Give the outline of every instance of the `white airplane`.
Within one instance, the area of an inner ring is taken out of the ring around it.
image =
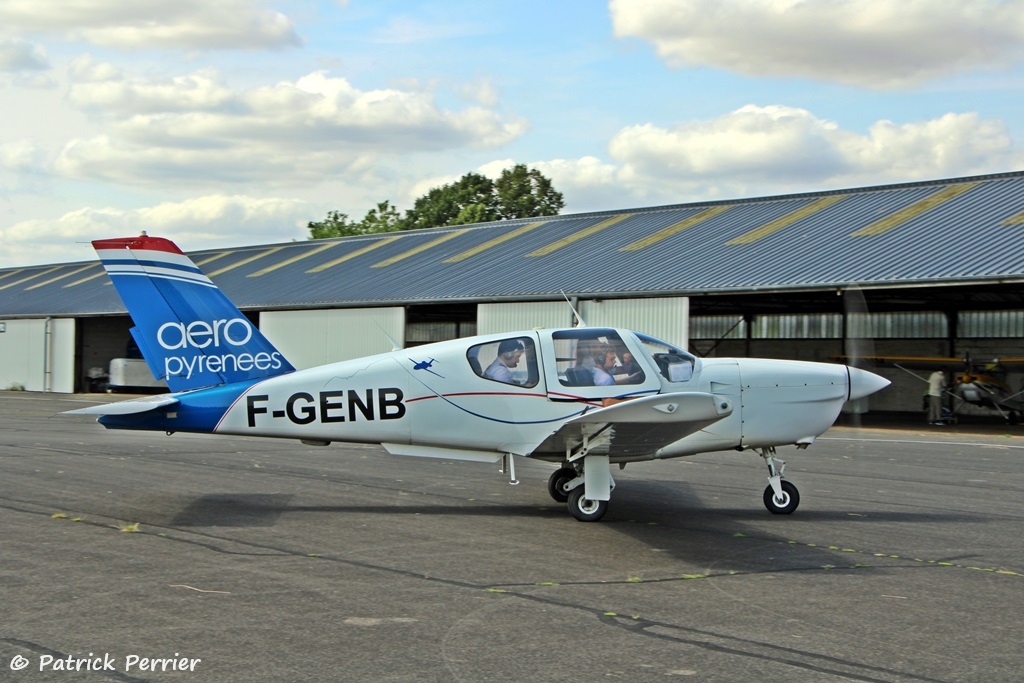
[[[96,414],[106,428],[278,437],[324,447],[334,441],[380,444],[390,454],[501,464],[515,485],[515,458],[527,457],[559,464],[548,481],[549,494],[581,522],[602,519],[614,485],[611,466],[725,450],[751,450],[762,456],[770,472],[763,500],[770,513],[791,514],[800,503],[797,488],[783,477],[785,464],[776,454],[776,446],[807,447],[832,425],[846,401],[865,397],[889,385],[888,380],[861,369],[839,364],[745,358],[698,358],[664,341],[623,329],[581,327],[496,334],[457,339],[297,371],[178,247],[167,239],[145,236],[92,242],[135,323],[132,334],[155,377],[166,379],[172,393],[68,411],[73,414]]]

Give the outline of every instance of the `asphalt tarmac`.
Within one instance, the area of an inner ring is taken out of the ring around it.
[[[976,434],[963,427],[904,429],[834,428],[807,451],[779,450],[803,500],[793,516],[771,516],[761,503],[766,471],[755,454],[731,452],[637,465],[615,472],[617,487],[604,522],[576,523],[545,491],[551,464],[519,460],[516,488],[494,466],[389,456],[379,447],[334,445],[318,448],[285,441],[105,430],[88,418],[57,413],[107,398],[0,392],[0,681],[582,681],[586,680],[1016,682],[1024,678],[1021,619],[1024,614],[1024,428],[1012,427]]]

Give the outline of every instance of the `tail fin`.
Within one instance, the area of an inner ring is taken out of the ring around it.
[[[262,379],[294,371],[293,367],[283,356],[194,263],[171,240],[144,236],[98,240],[92,243],[135,324],[131,332],[155,378],[166,380],[172,391],[182,391],[209,386]]]

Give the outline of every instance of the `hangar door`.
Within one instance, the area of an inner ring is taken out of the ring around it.
[[[21,319],[0,321],[0,389],[21,389],[29,391],[47,391],[65,393],[74,393],[75,355],[75,319]]]
[[[632,329],[664,340],[682,348],[687,348],[689,335],[689,299],[685,297],[580,300],[576,307],[588,327],[608,327]],[[573,317],[570,306],[566,301],[552,302],[521,302],[478,305],[478,328],[480,334],[486,334],[548,328],[566,328],[573,325]]]
[[[404,345],[405,311],[400,307],[383,308],[335,309],[320,310],[266,311],[260,313],[259,328],[297,369],[301,369],[391,351],[393,346],[388,336],[400,345]]]

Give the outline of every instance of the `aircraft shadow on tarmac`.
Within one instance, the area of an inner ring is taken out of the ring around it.
[[[277,524],[282,514],[289,511],[289,503],[293,498],[293,494],[227,493],[213,493],[198,497],[189,502],[166,523],[173,527],[269,527]]]
[[[187,501],[166,523],[170,526],[193,527],[215,526],[238,527],[272,527],[286,513],[304,513],[461,516],[472,517],[527,517],[550,518],[562,515],[562,504],[551,501],[547,504],[515,503],[480,500],[456,504],[435,503],[419,504],[292,505],[294,494],[272,493],[209,493]],[[706,507],[689,486],[676,484],[670,487],[656,482],[632,481],[617,492],[616,507],[603,524],[628,521],[671,526],[700,522],[704,526],[770,519],[769,513],[753,503],[750,508],[728,508]],[[963,513],[941,512],[911,512],[873,509],[819,510],[806,506],[792,516],[776,518],[780,525],[792,526],[815,521],[844,521],[854,524],[878,522],[895,522],[966,523],[983,521],[979,517]]]
[[[861,566],[856,556],[837,553],[820,539],[830,533],[832,542],[843,543],[833,522],[842,522],[861,527],[874,524],[888,525],[879,545],[892,553],[893,524],[979,523],[984,519],[965,514],[874,510],[816,510],[809,506],[791,517],[771,519],[771,515],[763,509],[705,507],[689,485],[668,485],[657,482],[631,481],[617,492],[615,511],[598,524],[587,525],[589,530],[612,537],[620,534],[685,561],[722,571],[757,572],[793,571],[826,567],[838,570]],[[567,543],[579,541],[579,524],[565,517],[561,503],[525,504],[480,500],[476,501],[398,504],[293,505],[294,494],[268,493],[211,493],[191,499],[179,499],[160,512],[154,509],[155,517],[163,516],[168,526],[184,528],[209,527],[272,527],[288,514],[322,514],[325,524],[334,525],[338,517],[372,515],[520,519],[529,520],[529,524],[547,524],[544,534],[550,538],[565,534]],[[770,530],[756,522],[772,521]],[[813,526],[820,521],[829,525],[824,529]]]

